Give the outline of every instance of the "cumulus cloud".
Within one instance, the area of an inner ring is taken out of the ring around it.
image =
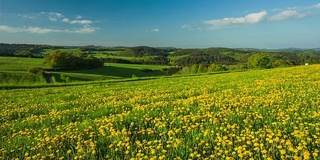
[[[0,25],[0,30],[13,33],[16,32],[20,32],[20,29],[18,28],[16,28],[4,25]]]
[[[70,20],[67,18],[65,18],[61,21],[66,22],[71,24],[75,24],[88,25],[94,22],[90,20]]]
[[[36,14],[16,14],[20,17],[31,19],[34,19],[39,16]]]
[[[296,19],[303,18],[307,16],[307,14],[301,14],[297,12],[299,11],[295,10],[285,10],[275,15],[270,17],[270,20],[273,21],[280,21],[290,19]]]
[[[1,25],[0,27],[0,31],[1,30],[14,33],[15,32],[22,32],[37,33],[41,34],[45,33],[56,32],[62,32],[59,30],[44,28],[30,26],[28,27],[12,27],[4,25]]]
[[[69,22],[71,21],[67,18],[65,18],[61,21],[65,22]]]
[[[188,24],[185,24],[181,26],[181,28],[186,29],[192,29],[192,26]]]
[[[61,32],[61,30],[50,29],[46,28],[34,27],[31,26],[25,29],[26,32],[34,33],[38,33],[41,34],[55,32]]]
[[[62,22],[70,24],[70,26],[74,26],[73,27],[72,29],[68,28],[53,29],[49,27],[45,28],[31,26],[27,27],[26,26],[22,27],[11,27],[6,25],[2,25],[0,26],[0,30],[13,33],[17,32],[38,33],[36,34],[55,33],[59,33],[57,32],[64,33],[93,33],[99,29],[98,27],[94,27],[90,26],[95,22],[99,21],[95,21],[82,19],[82,16],[78,15],[73,20],[60,13],[56,12],[39,12],[41,13],[23,14],[16,14],[17,16],[29,19],[36,19],[41,18],[38,20],[48,19],[52,22],[58,24],[56,23]]]
[[[69,22],[72,24],[78,24],[87,25],[92,23],[92,21],[90,20],[74,20]]]
[[[68,32],[71,33],[92,33],[99,29],[100,28],[88,27],[84,27],[82,28],[70,31]]]
[[[60,13],[54,12],[50,12],[49,15],[49,19],[54,22],[58,20],[59,19],[64,17],[65,16]]]
[[[201,22],[204,24],[211,25],[211,27],[208,27],[207,30],[215,30],[219,29],[237,27],[245,25],[251,25],[266,21],[272,22],[273,21],[281,21],[293,19],[299,19],[316,15],[318,11],[315,9],[320,9],[320,3],[317,4],[309,6],[300,6],[288,7],[285,9],[272,9],[270,13],[273,13],[273,15],[269,15],[268,11],[263,11],[255,13],[251,13],[243,17],[233,18],[234,17],[228,18],[219,19],[207,20]],[[188,26],[183,24],[182,28],[187,28]]]
[[[152,28],[154,29],[147,30],[146,32],[160,32],[160,29],[156,28]]]
[[[260,11],[262,12],[252,13],[247,15],[243,17],[235,18],[227,18],[212,20],[207,20],[202,22],[205,24],[206,24],[213,25],[207,29],[212,30],[213,30],[225,28],[235,27],[247,24],[255,24],[260,22],[264,20],[268,14],[267,11]]]
[[[74,18],[77,19],[82,19],[82,16],[78,15]]]
[[[0,30],[13,33],[20,32],[36,33],[38,34],[55,33],[61,32],[62,33],[92,33],[99,29],[99,28],[90,27],[86,27],[78,28],[71,30],[65,29],[67,30],[62,30],[47,28],[43,28],[31,26],[27,27],[12,27],[4,25],[0,25]]]

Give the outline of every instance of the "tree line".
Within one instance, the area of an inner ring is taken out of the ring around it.
[[[54,68],[77,69],[88,68],[92,68],[100,66],[107,62],[112,63],[142,64],[165,65],[179,66],[183,70],[191,70],[195,71],[197,66],[197,70],[202,71],[233,69],[268,68],[282,67],[286,66],[301,65],[306,63],[313,64],[320,63],[320,49],[292,49],[270,50],[248,49],[215,48],[199,49],[181,49],[170,47],[155,48],[146,46],[130,47],[105,47],[89,45],[90,46],[77,47],[73,47],[42,45],[18,44],[8,44],[0,43],[0,56],[13,56],[32,57],[45,58],[47,63]],[[70,53],[59,51],[54,51],[47,56],[39,53],[44,49],[50,49],[54,50],[59,49],[65,49],[68,48],[78,48],[78,53]],[[93,57],[95,53],[101,51],[119,51],[115,53],[107,53],[113,55],[113,57],[107,57],[98,59]],[[121,57],[133,57],[130,59],[124,59]],[[119,56],[119,58],[114,58],[114,56]],[[50,57],[54,57],[49,62]],[[177,71],[176,67],[173,71]]]
[[[57,49],[61,49],[65,47],[59,46],[42,45],[32,44],[10,44],[0,43],[0,56],[6,56],[25,57],[38,58],[42,58],[45,56],[41,54],[38,54],[42,51],[40,50],[46,49],[50,49],[54,50]]]

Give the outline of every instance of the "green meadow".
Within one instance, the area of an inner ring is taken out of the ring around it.
[[[170,66],[152,65],[126,64],[114,63],[105,63],[104,67],[93,69],[71,70],[55,70],[49,69],[42,58],[36,58],[14,57],[0,57],[0,85],[14,85],[45,84],[46,82],[45,78],[40,75],[33,74],[28,72],[28,70],[35,67],[39,67],[45,69],[47,75],[51,75],[54,79],[54,83],[63,83],[67,82],[69,83],[73,82],[74,83],[88,81],[95,81],[108,80],[128,78],[134,78],[156,76],[163,76],[166,74],[161,70]]]
[[[320,116],[319,112],[320,98],[320,65],[303,66],[221,74],[164,78],[140,81],[94,84],[50,88],[0,90],[0,159],[151,159],[279,159],[319,159],[320,138]]]

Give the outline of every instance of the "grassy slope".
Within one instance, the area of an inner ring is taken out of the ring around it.
[[[52,74],[59,82],[63,82],[63,78],[60,77],[69,77],[73,81],[77,82],[82,81],[91,81],[111,79],[130,78],[134,75],[140,77],[161,76],[166,74],[160,70],[169,66],[146,65],[126,64],[106,63],[104,67],[99,68],[95,69],[73,70],[61,71],[53,71],[47,72]],[[0,84],[22,84],[41,83],[45,83],[44,79],[39,79],[37,75],[33,75],[27,72],[28,69],[34,67],[40,67],[45,69],[49,68],[44,64],[44,59],[34,58],[0,57],[0,78],[1,76]],[[143,72],[142,69],[148,69],[155,70],[152,72]]]
[[[169,66],[146,65],[129,64],[107,63],[106,63],[104,67],[102,67],[95,69],[90,69],[76,70],[53,72],[51,73],[56,73],[63,74],[72,78],[73,80],[78,81],[94,80],[109,79],[127,78],[131,78],[133,74],[139,77],[157,76],[161,76],[166,74],[160,69],[165,68]],[[141,70],[145,68],[150,69],[155,71],[149,72],[144,72]]]
[[[0,159],[13,159],[17,157],[52,158],[58,159],[62,157],[71,159],[75,158],[96,159],[117,159],[144,158],[149,159],[153,157],[171,159],[178,157],[185,159],[225,159],[229,157],[236,159],[264,159],[268,158],[277,159],[291,159],[295,157],[319,159],[318,153],[320,145],[320,116],[318,112],[320,103],[320,65],[305,66],[267,70],[255,70],[244,72],[215,75],[207,75],[192,77],[183,77],[111,84],[105,85],[91,85],[74,87],[0,91],[0,132],[2,153]]]
[[[52,49],[43,49],[38,53],[41,54],[48,54],[53,51],[56,51]],[[71,48],[73,49],[55,49],[58,50],[69,52],[76,52],[80,50],[76,48]]]
[[[40,58],[33,58],[15,57],[0,57],[0,71],[26,71],[30,68],[35,67],[48,68],[44,62],[44,59]]]
[[[36,84],[42,83],[40,84],[46,83],[45,79],[38,75],[35,75],[27,72],[28,69],[35,67],[47,68],[47,67],[44,63],[44,59],[34,58],[13,57],[0,57],[0,84],[13,85],[26,85],[33,84],[38,83]]]

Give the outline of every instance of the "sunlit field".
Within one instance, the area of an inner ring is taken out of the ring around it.
[[[18,90],[0,90],[0,101],[0,159],[147,159],[294,159],[319,159],[320,137],[320,65],[304,66],[265,70],[251,70],[246,72],[228,73],[224,74],[163,78],[152,80],[71,87],[32,89]]]

